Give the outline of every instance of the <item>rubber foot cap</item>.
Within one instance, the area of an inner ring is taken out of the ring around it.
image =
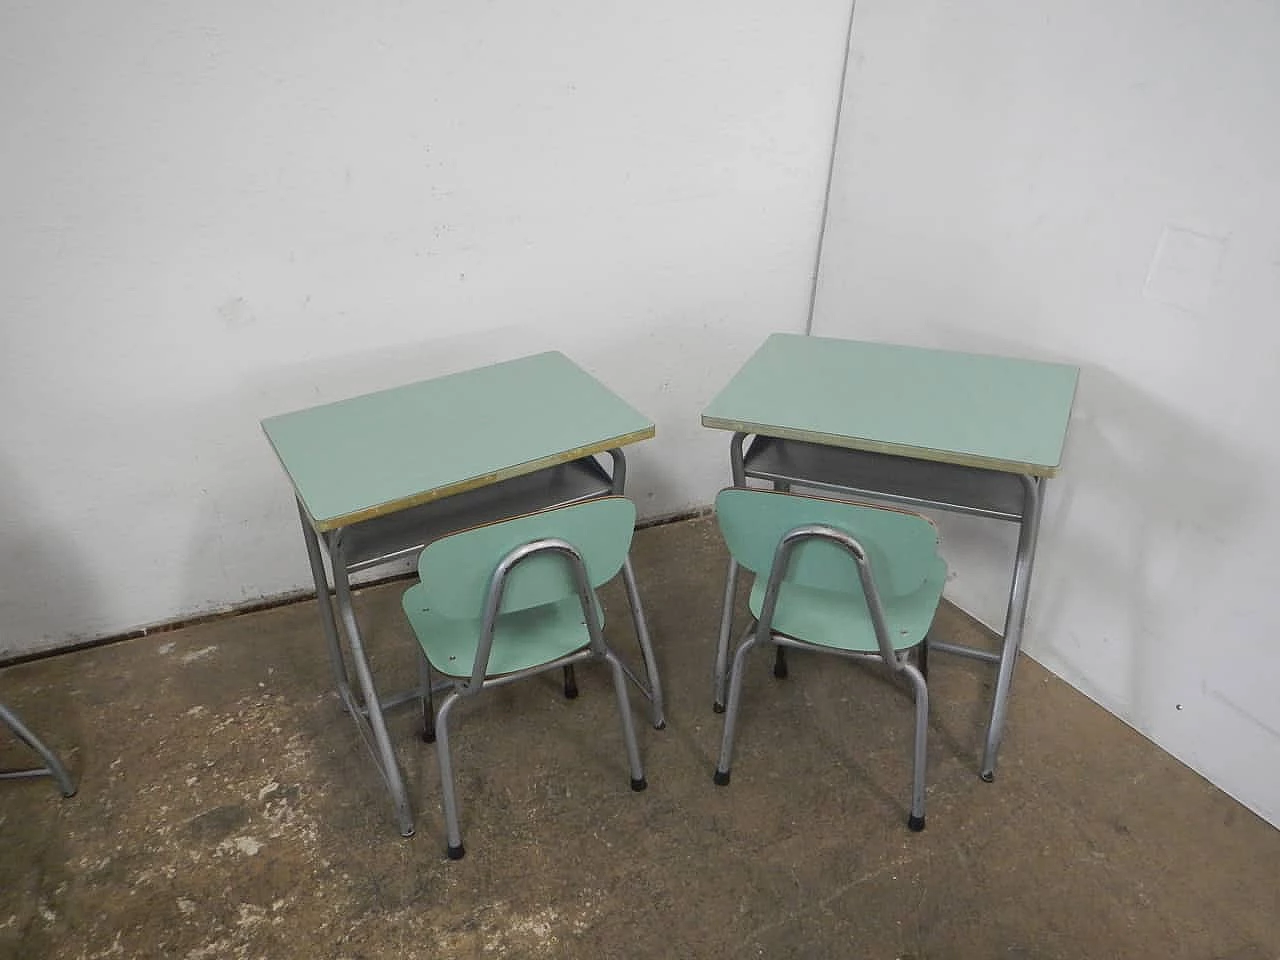
[[[911,815],[908,820],[908,827],[911,832],[920,832],[924,830],[926,825],[925,817],[922,816],[918,817]]]
[[[571,700],[577,698],[579,694],[578,688],[575,686],[570,687],[565,687],[564,694],[565,698]]]
[[[717,702],[713,703],[713,712],[717,714],[721,714],[725,713],[726,708],[724,704]]]
[[[994,771],[988,771],[980,773],[980,777],[985,783],[990,783],[994,782]]]
[[[775,664],[773,671],[774,677],[778,679],[784,679],[788,678],[788,666],[784,663],[779,664]]]
[[[730,771],[722,771],[717,769],[714,774],[713,780],[716,785],[723,786],[730,784]]]
[[[654,730],[664,730],[667,725],[665,719],[654,725]]]
[[[638,779],[633,778],[630,782],[631,789],[636,792],[644,791],[647,787],[647,780],[642,777]]]
[[[430,731],[424,730],[421,735],[423,742],[431,744],[436,742],[436,735],[434,730]]]
[[[450,860],[459,860],[463,858],[466,852],[464,846],[460,844],[457,846],[449,846],[447,849],[447,855]]]

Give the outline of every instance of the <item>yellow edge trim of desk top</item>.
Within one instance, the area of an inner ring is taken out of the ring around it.
[[[1049,478],[1056,476],[1060,465],[1045,465],[976,456],[924,447],[820,433],[766,424],[757,424],[702,415],[702,426],[727,431],[814,443],[856,450],[894,455],[995,471]]]
[[[645,429],[576,448],[479,476],[333,518],[320,521],[310,518],[315,531],[323,533],[480,488],[550,467],[652,438],[656,435],[656,428],[652,425]]]

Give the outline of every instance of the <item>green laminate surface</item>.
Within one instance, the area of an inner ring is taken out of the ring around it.
[[[549,352],[335,402],[263,420],[262,427],[317,529],[328,530],[651,437],[654,424],[559,352]]]
[[[703,411],[703,426],[1044,476],[1053,476],[1059,466],[1078,376],[1077,367],[1028,360],[829,338],[774,333]]]

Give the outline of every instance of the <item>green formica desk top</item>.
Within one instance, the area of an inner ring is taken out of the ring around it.
[[[1059,467],[1078,376],[1077,367],[1052,363],[831,338],[776,333],[771,335],[703,412],[702,423],[708,427],[1038,476],[1053,476]]]
[[[327,531],[652,437],[654,424],[559,352],[549,352],[373,393],[265,419],[261,425],[317,530]]]

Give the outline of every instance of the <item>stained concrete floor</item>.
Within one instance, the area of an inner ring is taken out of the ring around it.
[[[643,701],[633,700],[650,787],[630,792],[608,675],[596,665],[580,669],[581,697],[565,701],[553,676],[503,688],[459,710],[454,738],[467,858],[446,861],[433,752],[415,737],[412,709],[394,715],[391,726],[419,817],[417,836],[403,840],[355,730],[331,692],[313,605],[298,604],[0,670],[0,694],[63,754],[81,786],[75,799],[60,800],[49,781],[0,783],[0,957],[543,957],[1208,958],[1254,960],[1280,957],[1280,833],[1025,657],[1020,664],[999,776],[989,785],[975,775],[991,670],[939,654],[932,663],[928,828],[920,835],[905,830],[911,722],[908,696],[871,670],[825,658],[792,656],[790,679],[773,680],[767,653],[751,663],[732,785],[721,789],[710,782],[722,722],[709,708],[709,678],[724,554],[706,519],[652,528],[637,535],[637,564],[668,692],[669,726],[660,732],[643,723]],[[413,677],[409,638],[397,605],[403,583],[363,590],[357,601],[384,681]],[[634,652],[620,590],[605,593],[615,646]],[[986,639],[958,613],[943,610],[940,632],[981,643]],[[0,738],[0,767],[26,762],[25,749]]]

